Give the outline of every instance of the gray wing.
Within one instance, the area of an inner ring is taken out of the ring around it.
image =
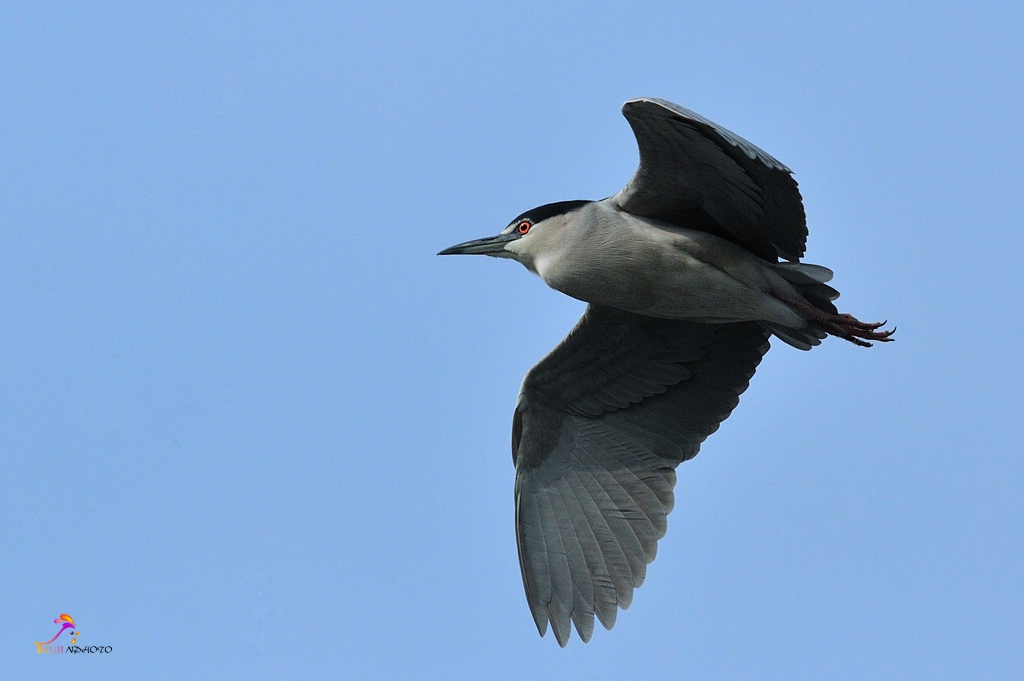
[[[583,642],[591,639],[595,613],[606,629],[613,627],[618,607],[627,608],[655,556],[658,540],[666,533],[666,518],[674,503],[675,466],[697,454],[701,442],[730,414],[768,347],[768,334],[758,323],[708,324],[651,318],[591,305],[566,339],[526,375],[514,415],[512,447],[516,471],[516,535],[526,595],[538,629],[543,636],[549,622],[561,647],[567,644],[572,620]]]
[[[689,228],[707,231],[732,241],[773,262],[779,257],[795,261],[804,255],[807,232],[805,214],[797,184],[787,167],[761,149],[728,130],[693,112],[664,100],[643,98],[626,102],[622,109],[635,134],[639,148],[640,165],[633,178],[613,199],[624,211]]]

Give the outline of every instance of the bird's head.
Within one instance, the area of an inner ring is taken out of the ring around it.
[[[566,224],[570,215],[592,201],[577,200],[546,204],[523,213],[510,222],[506,228],[499,234],[458,244],[441,251],[438,255],[469,254],[478,254],[515,259],[536,273],[535,261],[538,257],[557,248],[559,241],[559,233]]]

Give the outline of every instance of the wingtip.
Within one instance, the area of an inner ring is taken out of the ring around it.
[[[552,622],[552,630],[559,645],[562,649],[566,647],[571,633],[571,627],[567,624],[564,626],[555,626],[555,622]]]
[[[587,610],[573,612],[572,620],[577,634],[583,643],[588,643],[593,634],[594,628],[594,613]]]
[[[661,104],[665,101],[657,98],[649,97],[635,97],[637,98],[632,98],[624,102],[620,110],[623,115],[626,115],[629,110],[637,106],[647,103]]]
[[[530,599],[531,611],[532,615],[539,634],[542,638],[546,635],[548,626],[548,613],[546,608],[540,607],[533,607],[533,603]]]

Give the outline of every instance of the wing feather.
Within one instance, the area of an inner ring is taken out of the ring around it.
[[[548,607],[549,616],[553,632],[560,645],[564,646],[570,634],[570,620],[573,609],[573,577],[562,538],[560,523],[553,508],[551,490],[542,490],[538,492],[541,521],[546,544],[547,565],[551,572],[552,595]]]
[[[606,567],[610,590],[606,589],[600,590],[601,598],[596,601],[605,605],[604,609],[595,607],[597,615],[604,626],[609,629],[614,625],[617,613],[616,606],[626,600],[626,608],[631,597],[633,587],[632,574],[624,551],[605,515],[598,501],[599,496],[607,500],[607,495],[595,495],[596,485],[587,473],[578,469],[569,469],[566,473],[587,522],[593,530],[597,545]]]
[[[579,521],[568,510],[573,494],[566,479],[562,477],[554,488],[546,493],[552,508],[571,576],[572,594],[572,605],[570,616],[582,638],[588,638],[593,629],[594,595],[594,581],[585,554],[577,525]],[[566,626],[564,639],[558,640],[563,646],[570,635]]]
[[[548,605],[552,599],[551,570],[548,564],[548,550],[539,506],[541,502],[540,495],[535,492],[524,495],[519,493],[520,480],[517,480],[516,507],[516,524],[517,542],[522,574],[532,576],[529,580],[524,579],[528,603],[541,636],[545,635],[551,617]]]
[[[604,623],[610,614],[612,622],[616,611],[616,598],[614,585],[599,537],[599,530],[595,530],[592,508],[596,509],[585,490],[581,489],[575,472],[570,470],[564,478],[566,489],[566,506],[575,528],[586,563],[592,586],[592,599],[589,604],[594,612],[573,613],[573,619],[582,641],[588,642],[593,632],[593,613]],[[591,502],[588,506],[584,500]]]

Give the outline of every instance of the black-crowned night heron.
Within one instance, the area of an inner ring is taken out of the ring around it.
[[[675,466],[697,454],[701,442],[730,414],[768,347],[771,334],[804,351],[831,334],[863,346],[892,339],[881,323],[865,323],[837,311],[828,268],[798,262],[805,249],[807,230],[800,194],[788,168],[755,145],[691,111],[662,100],[646,98],[627,101],[622,110],[637,137],[641,165],[623,191],[601,201],[568,201],[544,205],[519,215],[499,235],[452,246],[439,254],[483,254],[517,260],[555,289],[590,304],[582,318],[562,343],[525,375],[513,418],[512,448],[515,467],[516,536],[527,599],[541,636],[550,624],[560,646],[566,646],[572,621],[583,642],[591,639],[595,613],[606,629],[613,627],[618,607],[627,608],[654,558],[674,501]]]

